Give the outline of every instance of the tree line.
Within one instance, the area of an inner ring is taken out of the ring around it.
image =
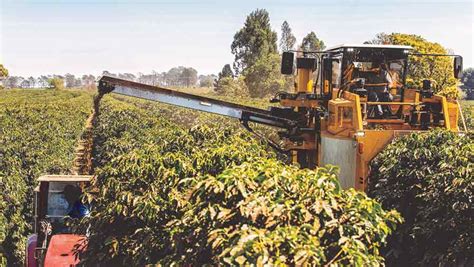
[[[166,72],[153,72],[148,74],[112,73],[104,70],[103,74],[110,75],[151,85],[174,87],[214,87],[215,93],[237,96],[263,97],[291,89],[294,85],[293,77],[284,76],[280,74],[280,53],[288,50],[309,51],[320,51],[326,48],[324,41],[318,38],[317,34],[313,31],[309,33],[298,43],[288,22],[283,21],[279,40],[276,32],[272,30],[269,13],[264,9],[257,9],[249,14],[246,18],[243,27],[236,32],[230,45],[231,52],[234,56],[234,61],[224,65],[218,75],[199,75],[196,69],[182,66],[172,68]],[[420,87],[422,79],[428,79],[432,80],[435,91],[450,97],[459,97],[462,93],[468,99],[474,99],[474,72],[472,68],[465,70],[460,84],[452,75],[452,62],[450,58],[444,57],[411,57],[407,85],[412,88]],[[17,76],[8,76],[8,72],[3,66],[0,70],[0,85],[13,88],[58,87],[94,87],[98,77],[91,75],[75,76],[71,74],[41,76],[36,78],[32,77],[25,78]],[[446,54],[450,51],[437,43],[430,42],[422,37],[414,34],[393,33],[389,34],[379,33],[371,40],[364,42],[370,44],[385,44],[410,45],[419,53],[435,53]]]
[[[62,75],[43,75],[36,77],[9,76],[6,68],[0,65],[0,86],[8,88],[89,88],[94,89],[96,85],[96,81],[103,75],[107,75],[120,78],[156,86],[181,87],[212,87],[213,83],[217,76],[213,74],[207,75],[198,75],[198,71],[191,67],[185,67],[181,66],[172,68],[166,72],[159,72],[153,71],[148,74],[140,73],[136,74],[128,73],[112,73],[108,71],[103,71],[101,75],[97,76],[92,74],[86,74],[79,77],[69,73]]]

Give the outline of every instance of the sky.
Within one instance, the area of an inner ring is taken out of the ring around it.
[[[162,72],[176,66],[194,67],[201,74],[218,73],[225,64],[234,62],[230,47],[234,35],[242,26],[248,14],[259,7],[269,11],[272,28],[280,35],[281,24],[287,19],[299,43],[307,33],[313,31],[329,46],[345,43],[363,43],[381,32],[396,32],[416,34],[443,45],[464,57],[464,68],[474,67],[474,0],[455,1],[439,0],[412,1],[404,0],[396,1],[380,0],[376,1],[302,0],[233,1],[149,0],[98,0],[94,1],[88,0],[0,0],[0,63],[9,69],[10,75],[31,76],[72,73],[76,75],[89,74],[99,75],[105,70],[112,72],[149,73],[153,70]]]

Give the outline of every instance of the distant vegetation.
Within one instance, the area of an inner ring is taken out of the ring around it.
[[[216,92],[229,95],[237,93],[240,95],[254,97],[267,97],[281,91],[289,91],[293,86],[293,81],[291,77],[280,74],[280,57],[279,52],[291,50],[295,49],[295,46],[303,50],[321,50],[325,48],[324,42],[318,39],[315,33],[311,32],[304,37],[300,45],[297,45],[296,37],[293,34],[289,23],[285,20],[281,27],[280,50],[278,52],[277,41],[277,33],[272,30],[270,23],[269,13],[263,9],[257,9],[247,16],[243,27],[237,31],[231,44],[231,51],[234,56],[233,66],[234,70],[232,76],[228,74],[229,64],[225,65],[216,82]]]
[[[469,100],[474,100],[474,68],[468,68],[463,71],[463,74],[461,80],[462,84],[461,88],[463,91],[465,95],[465,98]]]
[[[271,29],[269,13],[264,9],[257,9],[249,14],[245,19],[243,27],[236,32],[230,46],[235,61],[224,65],[221,72],[217,74],[199,75],[197,70],[191,67],[175,67],[166,72],[153,71],[149,74],[115,73],[103,71],[102,75],[108,75],[156,86],[177,87],[213,87],[216,93],[223,95],[232,95],[256,97],[267,97],[281,91],[291,90],[294,85],[292,77],[280,75],[280,53],[287,50],[317,51],[324,50],[326,46],[323,40],[319,39],[314,31],[309,32],[299,43],[293,34],[290,25],[287,21],[282,22],[279,43],[279,50],[277,45],[278,39],[277,33]],[[409,87],[419,88],[423,79],[431,79],[435,92],[454,98],[465,97],[469,99],[473,99],[474,81],[474,72],[472,68],[464,71],[461,85],[452,75],[452,57],[428,57],[410,56],[410,63],[407,83]],[[8,72],[3,71],[0,76],[3,81],[4,88],[56,88],[60,87],[57,81],[62,80],[65,88],[81,87],[94,89],[96,81],[101,75],[85,75],[77,77],[71,74],[59,75],[43,75],[39,77],[30,77],[8,76]],[[409,45],[414,48],[414,52],[447,54],[452,52],[437,43],[431,42],[418,35],[399,33],[378,33],[374,39],[365,42],[373,44],[388,44]],[[463,96],[457,89],[462,88]]]
[[[3,82],[8,76],[8,72],[9,73],[7,69],[1,64],[0,65],[0,89],[4,89]]]
[[[39,77],[32,77],[26,78],[18,76],[8,76],[8,73],[3,79],[3,85],[8,88],[78,88],[95,89],[97,80],[103,75],[108,75],[120,78],[157,86],[178,87],[212,87],[213,83],[217,76],[213,75],[199,75],[195,69],[183,67],[175,67],[166,72],[159,73],[154,71],[150,74],[139,73],[137,76],[131,73],[111,73],[108,71],[103,71],[102,75],[98,75],[96,76],[91,74],[76,77],[74,74],[56,75],[43,75]]]

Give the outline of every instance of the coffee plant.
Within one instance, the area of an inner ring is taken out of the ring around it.
[[[474,101],[472,100],[466,100],[464,101],[460,101],[460,102],[462,109],[467,130],[470,131],[474,131]],[[464,125],[460,125],[462,130],[464,130]]]
[[[232,132],[232,126],[218,125],[204,125],[188,128],[174,124],[171,120],[178,121],[183,115],[178,113],[187,112],[179,109],[164,119],[161,105],[151,106],[146,109],[106,96],[102,101],[98,120],[95,128],[94,161],[97,177],[86,195],[93,208],[92,216],[82,221],[81,226],[90,227],[90,232],[88,249],[85,253],[85,263],[98,260],[106,265],[123,262],[135,265],[153,262],[165,253],[170,233],[164,230],[168,221],[180,217],[182,206],[181,193],[188,185],[185,178],[197,176],[201,174],[216,174],[228,167],[250,161],[258,157],[276,157],[274,153],[241,129],[234,127],[236,131]]]
[[[353,190],[344,191],[339,187],[335,167],[323,168],[316,171],[303,170],[278,162],[276,153],[239,127],[237,123],[215,116],[127,98],[105,96],[102,100],[94,135],[94,162],[96,177],[83,198],[93,207],[91,216],[85,218],[76,225],[76,231],[89,234],[87,251],[80,251],[80,257],[85,265],[99,263],[103,266],[161,264],[165,266],[172,264],[184,265],[221,264],[332,264],[336,265],[364,263],[379,265],[384,263],[378,252],[386,237],[401,219],[396,212],[385,212],[376,202]]]
[[[163,261],[164,265],[176,263],[185,265],[191,263],[221,265],[320,265],[379,265],[383,263],[383,259],[378,252],[395,225],[400,222],[400,216],[394,211],[387,212],[381,209],[380,204],[354,189],[346,190],[341,189],[337,177],[338,169],[332,166],[322,167],[314,171],[302,170],[295,166],[289,166],[273,159],[259,159],[226,170],[216,176],[209,175],[196,178],[196,184],[186,194],[189,208],[181,219],[170,224],[173,230],[172,252],[168,254]]]
[[[42,174],[67,174],[72,165],[76,143],[83,130],[84,123],[91,110],[92,95],[86,93],[74,91],[19,91],[5,90],[0,92],[0,252],[0,265],[21,266],[24,256],[26,237],[32,230],[31,225],[33,218],[33,190],[36,185],[35,179]]]
[[[427,133],[415,133],[402,137],[395,141],[376,157],[371,166],[372,170],[369,179],[369,194],[379,200],[385,209],[397,209],[406,220],[389,239],[388,247],[384,253],[389,264],[395,266],[474,266],[474,256],[473,238],[474,230],[474,136],[471,132],[462,136],[456,133],[441,131],[435,131]]]

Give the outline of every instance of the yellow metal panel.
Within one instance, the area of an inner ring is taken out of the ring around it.
[[[442,108],[444,116],[445,125],[446,129],[450,130],[451,129],[451,125],[450,121],[448,105],[445,97],[441,97]]]
[[[451,130],[454,131],[459,131],[458,123],[459,117],[459,104],[458,104],[455,102],[453,102],[447,101],[447,103],[449,114]]]
[[[357,143],[358,148],[357,167],[355,179],[355,188],[358,190],[365,191],[367,188],[367,179],[369,172],[369,165],[371,160],[385,148],[385,146],[396,136],[395,131],[389,130],[368,130],[364,132],[364,136],[357,137],[358,145]]]
[[[353,112],[354,116],[354,120],[353,124],[356,131],[360,131],[363,130],[362,117],[360,101],[360,99],[359,95],[355,95],[354,93],[355,98]]]
[[[313,81],[314,80],[310,79],[309,80],[307,83],[307,91],[308,93],[312,93],[313,89]]]
[[[307,92],[308,90],[308,84],[310,81],[311,70],[309,69],[300,69],[302,68],[298,69],[297,77],[298,79],[297,88],[297,92]]]
[[[285,99],[281,99],[280,104],[282,105],[280,106],[291,107],[302,107],[315,108],[319,106],[319,101],[317,100],[298,99],[298,100]]]

